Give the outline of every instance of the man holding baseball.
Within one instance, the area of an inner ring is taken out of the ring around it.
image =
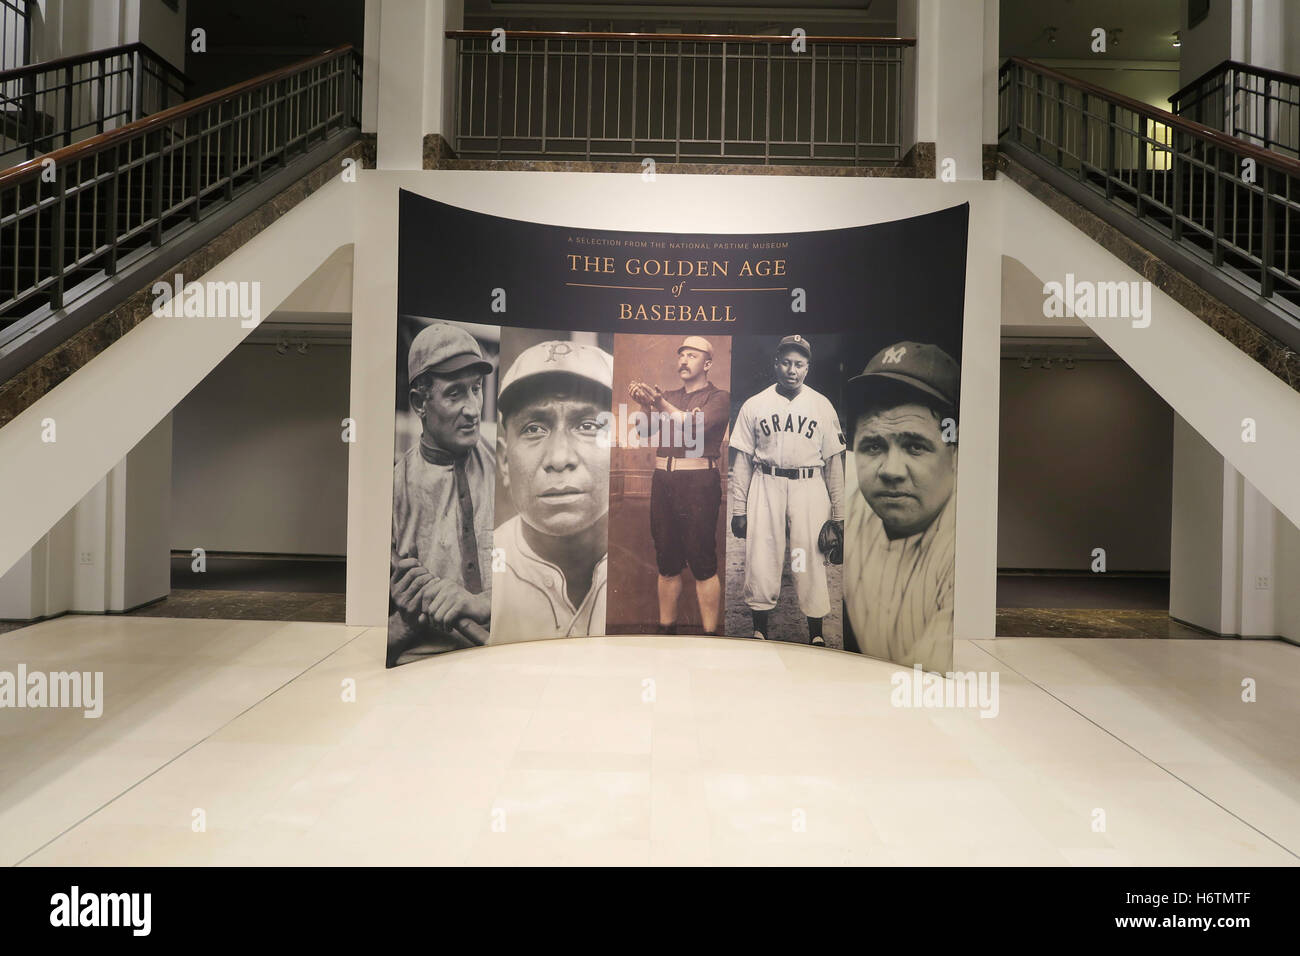
[[[959,392],[959,368],[950,355],[937,346],[903,341],[880,351],[849,384],[848,408],[858,492],[850,497],[845,543],[845,648],[907,666],[918,664],[928,670],[944,672],[952,670],[955,545],[956,411]]]
[[[705,635],[717,635],[722,608],[722,588],[717,571],[716,527],[721,498],[721,478],[718,465],[730,411],[730,395],[707,380],[714,359],[711,343],[701,336],[688,336],[677,350],[677,371],[683,387],[668,392],[641,382],[630,383],[629,396],[646,411],[659,451],[651,486],[650,519],[658,572],[658,633],[676,633],[678,605],[682,589],[684,568],[690,566]]]
[[[491,595],[483,572],[491,554],[494,501],[495,455],[480,431],[484,376],[493,370],[468,330],[438,321],[418,332],[408,354],[409,405],[422,423],[421,438],[395,463],[387,667],[431,654],[485,643],[491,610]]]
[[[605,634],[610,455],[609,420],[612,392],[613,356],[593,345],[567,341],[545,341],[523,351],[504,375],[498,400],[501,481],[518,513],[496,529],[494,544],[501,561],[495,569],[491,644],[548,638]]]
[[[843,535],[843,453],[846,447],[836,412],[828,399],[804,383],[811,365],[811,344],[801,336],[795,334],[781,339],[773,363],[776,383],[744,402],[732,433],[731,524],[733,535],[746,541],[744,600],[751,610],[755,638],[769,638],[769,613],[778,603],[787,541],[794,559],[792,569],[799,605],[807,619],[810,644],[825,646],[821,620],[831,611],[825,562],[841,559]]]

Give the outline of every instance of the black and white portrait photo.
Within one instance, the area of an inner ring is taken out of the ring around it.
[[[399,318],[398,404],[394,464],[387,667],[444,651],[479,645],[487,642],[491,612],[491,561],[496,466],[493,433],[484,434],[484,412],[492,412],[492,388],[500,329],[404,317]]]
[[[951,671],[953,649],[957,447],[958,364],[948,353],[936,345],[902,341],[882,348],[846,388],[846,427],[849,433],[851,485],[847,510],[844,579],[845,609],[844,648],[901,664],[941,672]]]
[[[491,643],[605,634],[609,511],[610,421],[613,361],[611,336],[506,328],[502,344],[503,373],[498,398],[498,522],[494,536],[493,613]]]

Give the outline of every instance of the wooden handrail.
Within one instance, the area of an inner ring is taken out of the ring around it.
[[[188,85],[193,81],[184,73],[143,42],[134,42],[127,44],[105,48],[86,53],[72,55],[35,63],[0,71],[0,82],[9,81],[44,72],[57,70],[92,62],[111,56],[136,52],[147,53],[164,67],[173,75]]]
[[[1254,145],[1223,132],[1080,79],[1059,72],[1022,57],[1012,57],[1004,62],[1002,70],[1013,64],[1025,67],[1044,76],[1057,80],[1148,118],[1211,142],[1215,145],[1290,175],[1300,177],[1300,162],[1272,151]]]
[[[560,39],[626,41],[688,41],[788,45],[796,37],[777,35],[757,35],[628,33],[506,30],[506,37],[525,39]],[[807,36],[801,38],[811,43],[857,45],[915,46],[916,40],[910,37],[875,37]],[[444,36],[449,39],[489,38],[494,35],[492,30],[447,30]]]
[[[1230,68],[1240,72],[1250,73],[1270,79],[1292,84],[1300,85],[1300,75],[1288,73],[1272,69],[1264,68],[1231,59],[1226,59],[1221,62],[1175,92],[1168,100],[1172,103],[1197,87],[1207,79]]]
[[[220,101],[249,92],[353,50],[352,44],[343,44],[306,59],[183,103],[104,133],[29,160],[0,173],[0,189],[39,175],[47,160],[51,160],[57,165],[80,159],[146,132],[202,110]]]

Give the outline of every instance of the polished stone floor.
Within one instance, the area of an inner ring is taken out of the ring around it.
[[[1000,608],[996,612],[996,636],[1003,637],[1110,638],[1121,639],[1220,639],[1216,636],[1174,620],[1163,610],[1128,609]]]
[[[1279,642],[1021,639],[957,642],[956,667],[999,675],[995,717],[971,708],[896,707],[892,665],[830,650],[736,639],[613,637],[507,645],[456,653],[385,671],[383,631],[330,624],[69,616],[0,636],[0,669],[103,671],[105,710],[97,720],[70,710],[0,710],[0,862],[8,864],[358,864],[391,863],[839,864],[1295,865],[1300,856],[1300,649]],[[1242,678],[1257,680],[1257,704],[1241,701]]]
[[[339,593],[201,589],[175,589],[163,600],[129,612],[133,616],[151,617],[342,623],[345,619],[345,594]]]

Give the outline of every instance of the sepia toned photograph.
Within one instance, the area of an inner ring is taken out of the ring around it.
[[[610,539],[608,633],[720,634],[722,624],[725,565],[724,503],[726,482],[726,439],[730,410],[731,339],[726,335],[615,335],[614,368],[614,443],[611,452]]]

